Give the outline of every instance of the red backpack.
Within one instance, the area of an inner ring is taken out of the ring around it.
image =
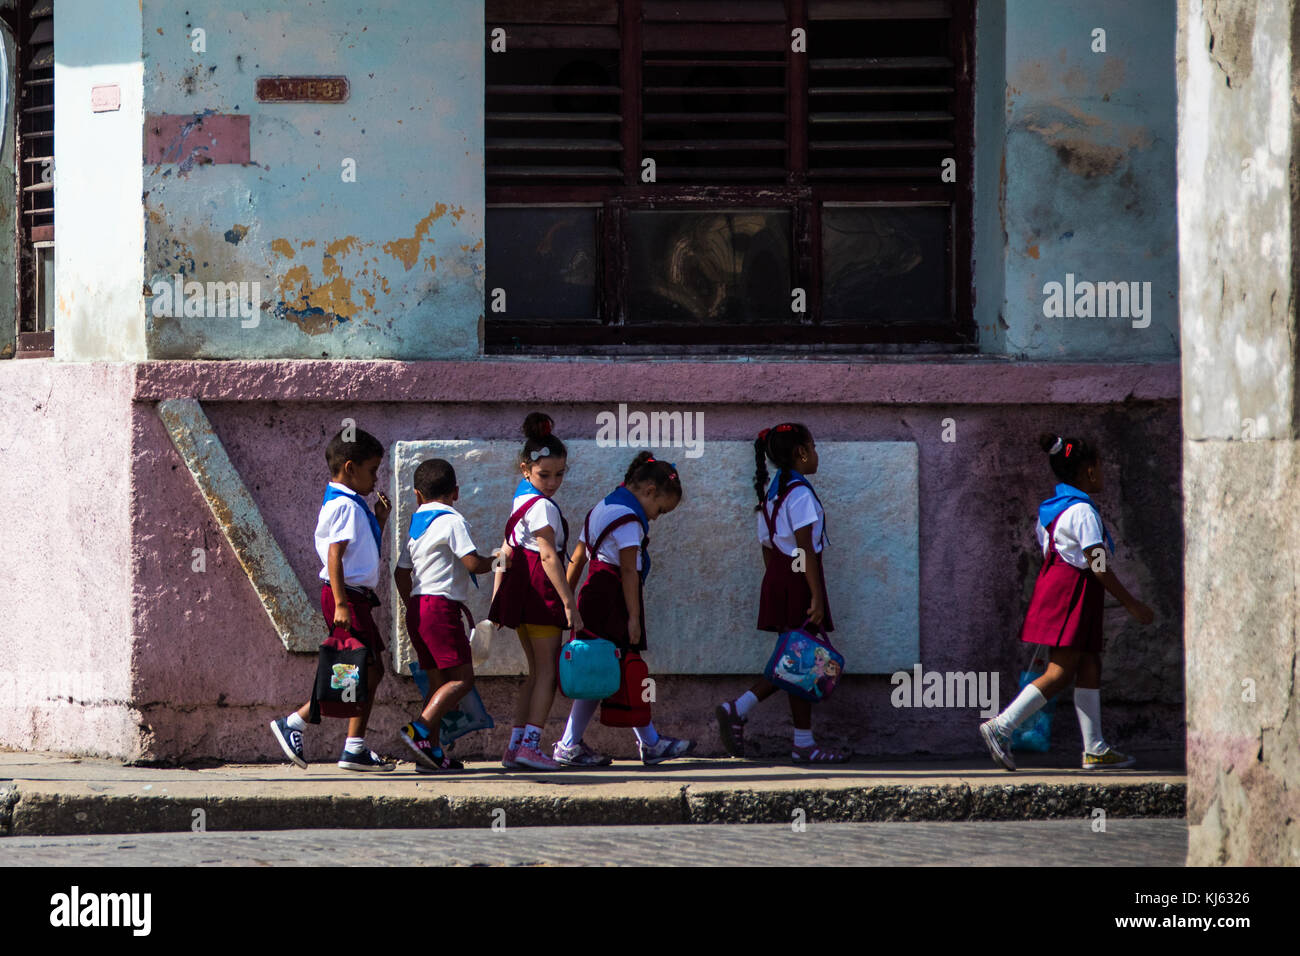
[[[645,683],[649,676],[648,668],[637,651],[626,651],[620,660],[621,682],[618,691],[601,702],[600,720],[603,725],[618,727],[643,727],[651,723],[651,707],[649,702],[643,699]]]

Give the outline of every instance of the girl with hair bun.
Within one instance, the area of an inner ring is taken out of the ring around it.
[[[576,588],[590,557],[590,571],[578,595],[578,604],[584,624],[583,636],[610,640],[622,653],[623,685],[615,696],[603,702],[603,708],[624,711],[634,710],[626,702],[639,694],[639,689],[629,685],[630,661],[636,661],[638,674],[646,673],[638,655],[647,648],[643,586],[652,566],[648,552],[648,523],[675,509],[682,499],[682,485],[675,464],[657,460],[648,452],[639,453],[627,470],[623,483],[588,512],[569,566],[568,581]],[[611,762],[609,757],[596,753],[581,740],[601,701],[574,700],[564,735],[552,754],[561,765],[581,767],[600,766]],[[615,725],[625,726],[644,716],[645,724],[633,726],[643,764],[652,765],[691,753],[695,742],[660,735],[649,716],[649,705],[636,707],[636,714]],[[609,712],[602,713],[602,722],[611,723]]]
[[[1116,750],[1105,741],[1101,732],[1099,687],[1101,670],[1103,590],[1110,592],[1143,626],[1152,623],[1153,610],[1132,596],[1107,565],[1106,549],[1114,554],[1114,543],[1089,495],[1103,490],[1101,456],[1095,444],[1084,439],[1043,433],[1038,444],[1049,457],[1050,466],[1058,481],[1054,495],[1039,506],[1036,535],[1044,556],[1022,630],[1022,642],[1050,646],[1050,662],[1043,675],[1027,685],[1002,713],[980,725],[980,733],[996,764],[1015,771],[1010,745],[1012,732],[1074,679],[1074,700],[1083,740],[1082,768],[1086,770],[1120,769],[1134,765],[1135,759]]]
[[[761,588],[757,628],[778,634],[797,629],[810,620],[828,633],[833,630],[822,563],[822,552],[827,542],[824,510],[807,477],[816,473],[820,461],[810,429],[800,423],[783,423],[760,432],[754,443],[757,529],[765,567]],[[733,756],[744,756],[743,730],[751,709],[779,689],[763,677],[743,696],[720,704],[715,711],[724,747]],[[794,736],[791,754],[794,763],[837,763],[847,761],[848,755],[817,746],[812,730],[812,702],[789,694]],[[778,473],[769,481],[767,460],[775,465]]]
[[[511,515],[506,525],[502,550],[512,552],[509,567],[496,573],[489,620],[516,630],[528,664],[528,674],[518,696],[510,739],[501,761],[507,769],[521,765],[540,770],[556,769],[558,765],[541,750],[541,733],[555,696],[557,655],[564,628],[581,629],[582,621],[565,575],[565,554],[568,541],[568,524],[552,498],[562,484],[567,466],[567,448],[553,432],[553,422],[549,415],[533,411],[522,424],[526,440],[517,459],[522,478],[515,490]]]

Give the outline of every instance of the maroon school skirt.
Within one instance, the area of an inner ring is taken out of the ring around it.
[[[806,574],[792,569],[793,558],[774,548],[762,581],[757,629],[781,633],[801,627],[808,618],[807,611],[812,602],[812,592],[808,584]],[[824,564],[818,561],[818,578],[825,611],[822,627],[827,633],[834,630],[824,577]]]
[[[1052,541],[1049,551],[1039,572],[1022,631],[1021,640],[1026,643],[1077,648],[1086,652],[1100,653],[1102,649],[1103,598],[1104,587],[1091,571],[1075,568],[1059,556]]]
[[[558,626],[563,629],[568,626],[562,600],[547,575],[539,553],[518,545],[512,549],[510,565],[504,573],[502,581],[489,610],[488,620],[515,629],[521,624]]]
[[[592,560],[587,578],[577,595],[577,608],[584,625],[582,633],[587,636],[608,639],[621,649],[630,649],[627,625],[629,616],[623,589],[621,567],[600,560]],[[640,611],[639,616],[642,638],[636,650],[643,651],[647,648],[643,591],[638,580]]]

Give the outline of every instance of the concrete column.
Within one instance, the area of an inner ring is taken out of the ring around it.
[[[1291,0],[1180,0],[1178,51],[1179,123],[1178,161],[1184,445],[1185,596],[1190,845],[1189,864],[1300,864],[1300,695],[1297,665],[1297,561],[1300,557],[1300,492],[1296,385],[1296,216],[1300,185],[1295,136],[1299,2]]]

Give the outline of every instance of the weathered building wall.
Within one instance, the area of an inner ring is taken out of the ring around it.
[[[1098,0],[1045,4],[1037,0],[978,3],[976,155],[976,315],[982,351],[1036,359],[1171,360],[1178,357],[1176,207],[1172,186],[1176,137],[1173,59],[1176,20],[1174,0]],[[1066,283],[1069,274],[1077,281],[1151,283],[1146,318],[1045,316],[1045,283]],[[1105,52],[1092,52],[1097,28],[1105,31]]]
[[[0,514],[0,576],[8,595],[5,627],[0,637],[0,747],[87,753],[129,758],[142,754],[131,668],[138,648],[131,622],[133,575],[124,560],[135,534],[125,502],[133,486],[132,437],[122,424],[130,416],[131,367],[105,363],[72,365],[43,360],[19,360],[0,364],[0,492],[7,504]],[[150,481],[138,487],[143,502],[149,501]]]
[[[1296,412],[1296,231],[1300,177],[1296,151],[1300,7],[1292,0],[1181,1],[1179,7],[1179,174],[1186,563],[1189,864],[1300,864],[1300,645],[1297,638],[1300,598],[1295,543],[1300,532],[1300,424]]]
[[[56,289],[55,293],[56,359],[70,361],[143,359],[146,351],[142,290],[144,241],[140,147],[143,124],[141,77],[142,10],[138,0],[61,0],[55,7],[54,24],[57,41],[55,72],[55,196],[57,227],[55,254]],[[118,111],[91,113],[91,86],[116,83],[121,89],[121,107]]]
[[[654,407],[704,411],[707,442],[751,439],[755,430],[784,416],[804,420],[821,441],[915,441],[919,453],[920,581],[920,662],[926,671],[999,671],[1001,695],[1006,701],[1028,656],[1017,637],[1038,561],[1032,529],[1036,506],[1053,482],[1034,440],[1039,430],[1066,423],[1098,438],[1106,452],[1107,488],[1099,503],[1117,539],[1120,574],[1158,613],[1158,624],[1143,630],[1118,609],[1107,611],[1106,735],[1145,754],[1177,751],[1182,739],[1180,552],[1167,541],[1178,524],[1179,446],[1173,376],[1156,369],[1004,368],[987,399],[975,400],[969,390],[981,371],[968,365],[880,371],[865,384],[850,365],[826,365],[809,384],[822,402],[798,407],[748,402],[757,381],[781,384],[798,366],[605,366],[573,390],[568,403],[531,404],[545,388],[516,380],[513,362],[402,364],[261,364],[256,397],[248,394],[245,369],[177,363],[143,370],[134,420],[136,481],[153,489],[134,506],[135,629],[140,646],[135,696],[145,702],[151,754],[168,759],[276,759],[277,750],[264,724],[308,692],[315,659],[285,651],[157,418],[152,401],[173,394],[196,394],[297,576],[311,589],[319,568],[311,536],[325,478],[322,448],[346,415],[387,444],[408,439],[512,440],[526,411],[543,406],[556,417],[556,433],[567,440],[596,438],[596,415],[634,393]],[[863,755],[970,754],[979,750],[977,709],[894,709],[889,678],[856,671],[817,718],[820,734]],[[739,693],[753,677],[689,675],[661,680],[658,719],[669,732],[697,735],[704,753],[721,753],[711,713],[720,695]],[[651,527],[655,563],[704,564],[712,547],[755,548],[752,510],[733,514],[734,543],[706,540],[668,515]],[[705,647],[752,636],[753,620],[718,621],[711,602],[695,600],[688,611],[696,626],[669,633],[647,621],[654,643],[693,641]],[[829,561],[861,564],[864,544],[836,534],[835,516],[854,508],[856,488],[823,482],[817,487],[831,514]],[[413,683],[405,677],[384,689],[373,723],[379,741],[391,733],[414,701]],[[778,703],[764,708],[750,735],[771,754],[788,742],[788,709]],[[496,676],[480,681],[490,712],[506,724],[516,680]],[[614,447],[570,463],[575,470],[619,475],[633,451]],[[1055,720],[1058,759],[1074,762],[1080,745],[1068,699]],[[712,594],[757,596],[758,580],[731,573],[711,582]],[[465,739],[465,753],[495,756],[504,728]],[[338,726],[309,735],[309,757],[325,759],[338,742]],[[633,753],[630,734],[597,730],[596,739],[626,756]],[[574,524],[593,502],[568,499],[562,489],[558,499]],[[693,464],[676,449],[661,450],[676,460],[690,496]],[[380,622],[385,631],[393,613],[391,587],[385,578]],[[487,550],[500,529],[475,525],[476,542]],[[546,739],[559,734],[565,709],[557,702]],[[943,442],[941,420],[957,421],[957,441]],[[192,571],[192,549],[207,553],[207,572]],[[457,477],[467,486],[483,478],[469,470]],[[514,383],[515,402],[493,401]],[[391,455],[380,472],[381,484],[391,480]]]
[[[482,293],[484,210],[483,151],[483,16],[478,0],[387,0],[361,5],[345,0],[323,0],[301,9],[253,0],[203,0],[187,4],[144,2],[146,285],[178,275],[203,282],[258,283],[255,316],[157,316],[150,300],[147,337],[150,358],[420,358],[470,356],[479,352]],[[351,92],[344,103],[270,103],[255,99],[259,75],[347,76]]]

